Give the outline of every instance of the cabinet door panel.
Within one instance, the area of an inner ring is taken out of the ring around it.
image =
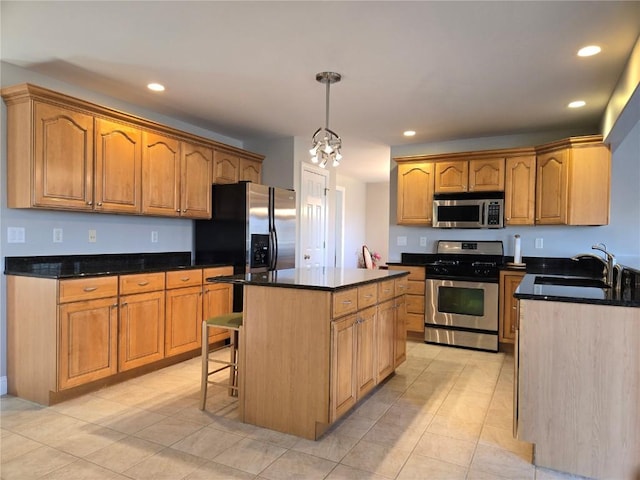
[[[376,308],[372,307],[364,310],[358,313],[358,322],[356,326],[357,340],[357,399],[361,398],[369,392],[376,384],[376,374],[375,351],[376,346],[375,337]]]
[[[505,221],[507,225],[534,225],[535,196],[536,160],[534,155],[529,156],[508,158],[506,162],[505,203]]]
[[[476,160],[469,160],[469,184],[468,189],[470,192],[479,191],[504,191],[505,183],[504,171],[505,167],[505,161],[503,157],[498,159]]]
[[[261,163],[259,162],[241,158],[240,161],[240,166],[239,181],[249,181],[255,183],[261,183]]]
[[[202,309],[202,287],[190,287],[170,290],[166,290],[166,316],[165,339],[165,354],[168,356],[189,351],[195,349],[200,348],[201,335]]]
[[[385,378],[394,370],[394,349],[395,345],[394,330],[394,301],[390,300],[378,305],[378,310],[376,318],[377,323],[376,327],[377,349],[376,383],[380,383]]]
[[[164,333],[165,323],[164,318],[165,312],[164,291],[147,293],[125,296],[120,299],[119,334],[119,346],[118,365],[121,372],[164,358]]]
[[[211,196],[213,153],[211,149],[182,142],[181,167],[181,216],[192,218],[211,218],[211,214],[212,200]]]
[[[93,117],[57,106],[36,102],[34,112],[35,131],[34,136],[34,154],[35,158],[33,202],[35,206],[43,206],[84,210],[91,210],[93,198],[93,146],[94,136]]]
[[[337,419],[355,404],[357,396],[355,378],[356,380],[356,338],[355,334],[356,318],[354,314],[341,320],[332,322],[332,417],[331,421]]]
[[[240,177],[239,172],[239,167],[240,159],[237,157],[227,153],[219,151],[215,151],[214,156],[214,166],[213,181],[218,184],[237,183]]]
[[[180,144],[178,140],[150,132],[143,132],[143,139],[142,170],[143,182],[142,196],[143,200],[142,213],[167,216],[179,216],[180,157]]]
[[[141,131],[131,126],[103,119],[96,119],[96,164],[95,209],[100,211],[122,213],[141,213]]]
[[[115,374],[117,370],[117,297],[65,304],[59,307],[60,328],[59,351],[59,388],[63,389],[76,386]]]
[[[397,224],[404,224],[429,225],[432,223],[433,201],[433,164],[429,163],[399,163],[398,168],[397,217]]]
[[[212,284],[204,287],[203,312],[203,320],[228,313],[232,312],[233,302],[233,289],[231,285],[225,284]],[[215,328],[209,328],[209,343],[223,340],[229,337],[229,332],[227,329]]]
[[[540,155],[537,161],[536,194],[536,223],[541,224],[566,224],[567,190],[567,171],[568,153],[565,149],[561,151]]]
[[[469,166],[468,161],[453,161],[449,162],[435,162],[435,193],[467,192],[468,187],[468,178]]]
[[[394,299],[394,306],[395,310],[394,313],[395,318],[394,333],[394,339],[395,343],[394,348],[394,369],[406,360],[407,319],[407,306],[405,300],[405,295],[403,295]]]

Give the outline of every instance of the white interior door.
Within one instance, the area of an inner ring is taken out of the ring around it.
[[[301,195],[301,243],[299,265],[308,267],[315,266],[326,266],[326,250],[327,240],[326,236],[327,202],[326,196],[328,181],[328,172],[315,170],[309,165],[302,165]]]

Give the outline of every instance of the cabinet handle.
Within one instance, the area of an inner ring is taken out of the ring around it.
[[[400,289],[404,289],[407,287],[404,285],[398,285],[398,288]]]
[[[98,287],[84,287],[84,291],[87,292],[92,292],[98,289],[96,288]]]
[[[178,209],[180,208],[176,209],[176,212],[180,213],[180,209]]]
[[[510,217],[506,217],[506,220],[509,221],[512,219]]]
[[[102,202],[98,202],[97,205],[97,206],[101,206],[104,204]]]
[[[373,294],[370,294],[363,296],[368,299],[368,298],[372,298],[373,296]]]
[[[342,301],[343,306],[344,305],[348,305],[352,304],[352,301],[350,300],[344,300],[346,301]]]
[[[184,209],[183,208],[182,213],[186,213],[187,211],[188,210]]]
[[[113,303],[111,307],[113,308],[117,308],[118,306],[118,304],[117,303]]]
[[[182,277],[180,280],[184,282],[189,281],[190,279],[190,277]]]
[[[89,201],[85,203],[89,206],[90,206],[94,203],[91,201]]]
[[[517,310],[517,306],[515,304],[512,308],[513,310]]]
[[[149,284],[149,282],[147,281],[142,281],[138,282],[138,285],[141,286],[145,286]]]
[[[514,323],[511,327],[511,333],[515,333],[515,325]]]
[[[123,307],[128,305],[128,303],[126,302],[124,302],[120,305]]]
[[[383,289],[384,293],[388,293],[392,291],[389,289],[385,289],[384,291]]]

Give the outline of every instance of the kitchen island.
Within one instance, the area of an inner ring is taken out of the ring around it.
[[[640,470],[640,276],[631,270],[626,270],[620,289],[607,287],[600,279],[527,274],[514,294],[520,305],[520,318],[516,341],[515,376],[514,429],[519,439],[535,444],[534,464],[541,466],[592,478],[638,478]]]
[[[321,268],[291,269],[206,279],[213,282],[238,283],[244,285],[243,326],[240,332],[240,399],[241,421],[310,439],[318,439],[329,426],[349,410],[378,384],[394,372],[396,367],[405,360],[406,349],[405,308],[404,294],[406,290],[408,272],[400,271]]]

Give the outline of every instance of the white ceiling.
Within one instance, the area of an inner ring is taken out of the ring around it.
[[[343,158],[341,172],[371,181],[388,179],[389,146],[551,129],[584,128],[595,131],[640,31],[640,2],[576,1],[496,2],[359,1],[355,2],[198,1],[16,2],[2,0],[1,5],[1,60],[165,114],[240,140],[297,136],[307,138],[325,122],[325,86],[315,81],[316,72],[337,71],[344,79],[331,87],[330,127],[343,137]],[[600,55],[578,59],[576,52],[581,46],[596,43],[604,49]],[[168,90],[154,95],[144,87],[150,81],[162,82]],[[584,99],[588,105],[575,111],[565,106],[574,99]],[[405,139],[401,133],[408,128],[418,132],[414,139]]]

